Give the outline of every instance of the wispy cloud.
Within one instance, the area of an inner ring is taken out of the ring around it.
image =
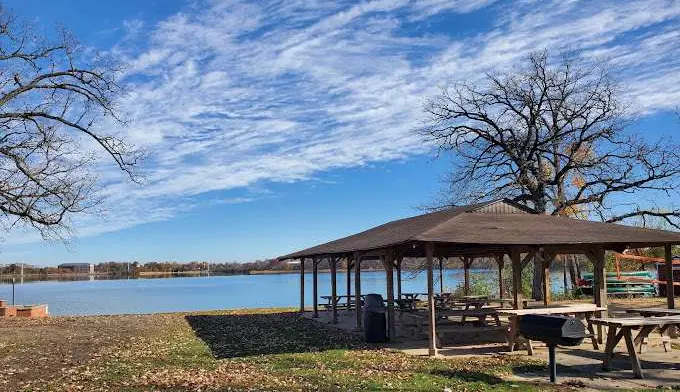
[[[168,219],[196,204],[194,197],[212,191],[242,188],[261,183],[301,181],[328,170],[405,158],[428,150],[412,131],[422,124],[422,103],[441,85],[453,80],[473,80],[489,69],[513,66],[530,52],[546,48],[555,51],[577,51],[582,56],[609,59],[617,68],[617,74],[627,86],[627,97],[641,113],[668,108],[680,103],[680,3],[676,1],[519,1],[512,4],[488,0],[466,1],[440,1],[378,0],[359,3],[298,0],[274,1],[262,4],[234,0],[202,2],[152,26],[136,20],[125,23],[126,37],[113,51],[127,60],[130,92],[121,106],[132,121],[129,127],[121,130],[129,139],[149,151],[146,186],[138,187],[127,183],[112,169],[104,172],[110,214],[105,224],[91,217],[77,223],[81,235],[119,229],[149,221]],[[454,20],[471,11],[482,11],[495,21],[488,30],[454,31],[433,31],[427,34],[413,34],[412,27],[435,17]],[[245,196],[227,200],[246,203],[251,197]]]

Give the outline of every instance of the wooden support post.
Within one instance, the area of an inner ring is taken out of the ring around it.
[[[441,257],[439,257],[439,277],[440,289],[440,293],[443,293],[444,291],[443,271],[443,258]]]
[[[674,289],[673,280],[674,282],[673,273],[673,262],[672,248],[670,244],[666,244],[664,247],[665,255],[666,279],[666,287],[667,301],[667,305],[669,309],[675,309],[674,293]]]
[[[393,342],[396,341],[396,334],[394,314],[394,275],[393,271],[394,265],[394,253],[392,248],[388,248],[385,253],[384,264],[386,272],[387,284],[387,310],[388,334],[389,340]]]
[[[334,324],[338,323],[337,302],[337,275],[336,266],[337,260],[335,256],[330,256],[329,260],[331,272],[331,295],[332,319],[332,323]]]
[[[463,259],[464,273],[464,295],[469,295],[470,287],[470,266],[472,262],[472,259],[468,257],[464,257]]]
[[[437,356],[436,337],[436,324],[435,309],[433,280],[433,262],[434,244],[429,242],[425,244],[425,245],[427,276],[428,310],[428,337],[429,341],[428,352],[429,356]]]
[[[318,319],[318,267],[319,259],[316,257],[312,258],[313,266],[313,317]]]
[[[300,258],[300,313],[304,312],[305,300],[305,292],[304,288],[305,284],[305,279],[304,258]]]
[[[346,284],[346,292],[348,304],[348,309],[349,311],[349,306],[351,295],[351,277],[352,263],[352,259],[351,255],[346,258],[346,271],[347,275]]]
[[[504,294],[504,284],[503,277],[504,259],[504,255],[497,255],[495,256],[498,266],[498,272],[499,298],[503,300]]]
[[[593,264],[594,269],[593,272],[593,276],[594,280],[593,285],[594,301],[597,306],[607,308],[607,293],[606,276],[605,255],[605,251],[603,247],[597,247],[589,251],[587,255]],[[597,329],[597,341],[602,344],[603,341],[603,331],[602,326],[598,324]],[[598,317],[602,317],[601,311]]]
[[[512,281],[513,287],[512,291],[513,297],[513,309],[522,309],[522,296],[521,292],[522,274],[522,269],[523,267],[521,257],[519,250],[515,248],[511,248],[509,252],[512,264]]]
[[[359,252],[354,252],[353,257],[354,261],[355,277],[354,284],[355,282],[355,307],[356,325],[357,329],[362,329],[362,318],[361,295],[361,285],[360,281],[361,277],[361,257]]]
[[[402,273],[401,267],[402,269],[403,256],[400,255],[397,259],[396,265],[397,275],[397,294],[396,298],[401,300],[402,292],[402,286],[401,271]]]
[[[545,306],[549,306],[551,303],[551,288],[550,271],[549,266],[550,268],[550,261],[544,258],[542,267],[543,269],[543,292],[544,290],[543,297],[543,302]]]
[[[565,297],[567,296],[568,292],[568,287],[567,268],[567,263],[568,261],[566,256],[562,256],[563,268],[563,292]]]

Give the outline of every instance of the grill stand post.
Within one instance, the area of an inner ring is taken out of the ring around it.
[[[555,355],[556,346],[554,345],[548,345],[549,357],[549,365],[548,363],[550,374],[550,382],[552,383],[556,383],[556,379],[557,375],[556,368],[557,367]]]

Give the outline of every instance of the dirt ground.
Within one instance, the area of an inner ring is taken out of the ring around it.
[[[160,315],[156,317],[125,315],[121,316],[71,317],[53,317],[42,319],[0,319],[0,385],[0,390],[21,390],[36,384],[62,377],[71,370],[93,359],[121,349],[132,344],[141,336],[153,336],[163,329],[169,327],[178,316],[168,315]]]

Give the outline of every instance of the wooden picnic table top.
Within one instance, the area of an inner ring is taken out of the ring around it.
[[[680,309],[671,309],[660,307],[656,307],[654,308],[640,308],[636,309],[632,308],[626,309],[624,310],[628,313],[653,314],[674,315],[680,315]]]
[[[537,315],[549,315],[553,314],[557,315],[561,314],[594,312],[603,311],[607,311],[607,307],[599,307],[594,304],[574,304],[572,305],[568,305],[557,307],[531,308],[532,309],[498,309],[499,314],[510,316]]]
[[[663,316],[661,317],[638,317],[616,318],[592,318],[591,321],[594,324],[604,325],[610,327],[631,327],[654,326],[658,326],[680,324],[680,316]]]

